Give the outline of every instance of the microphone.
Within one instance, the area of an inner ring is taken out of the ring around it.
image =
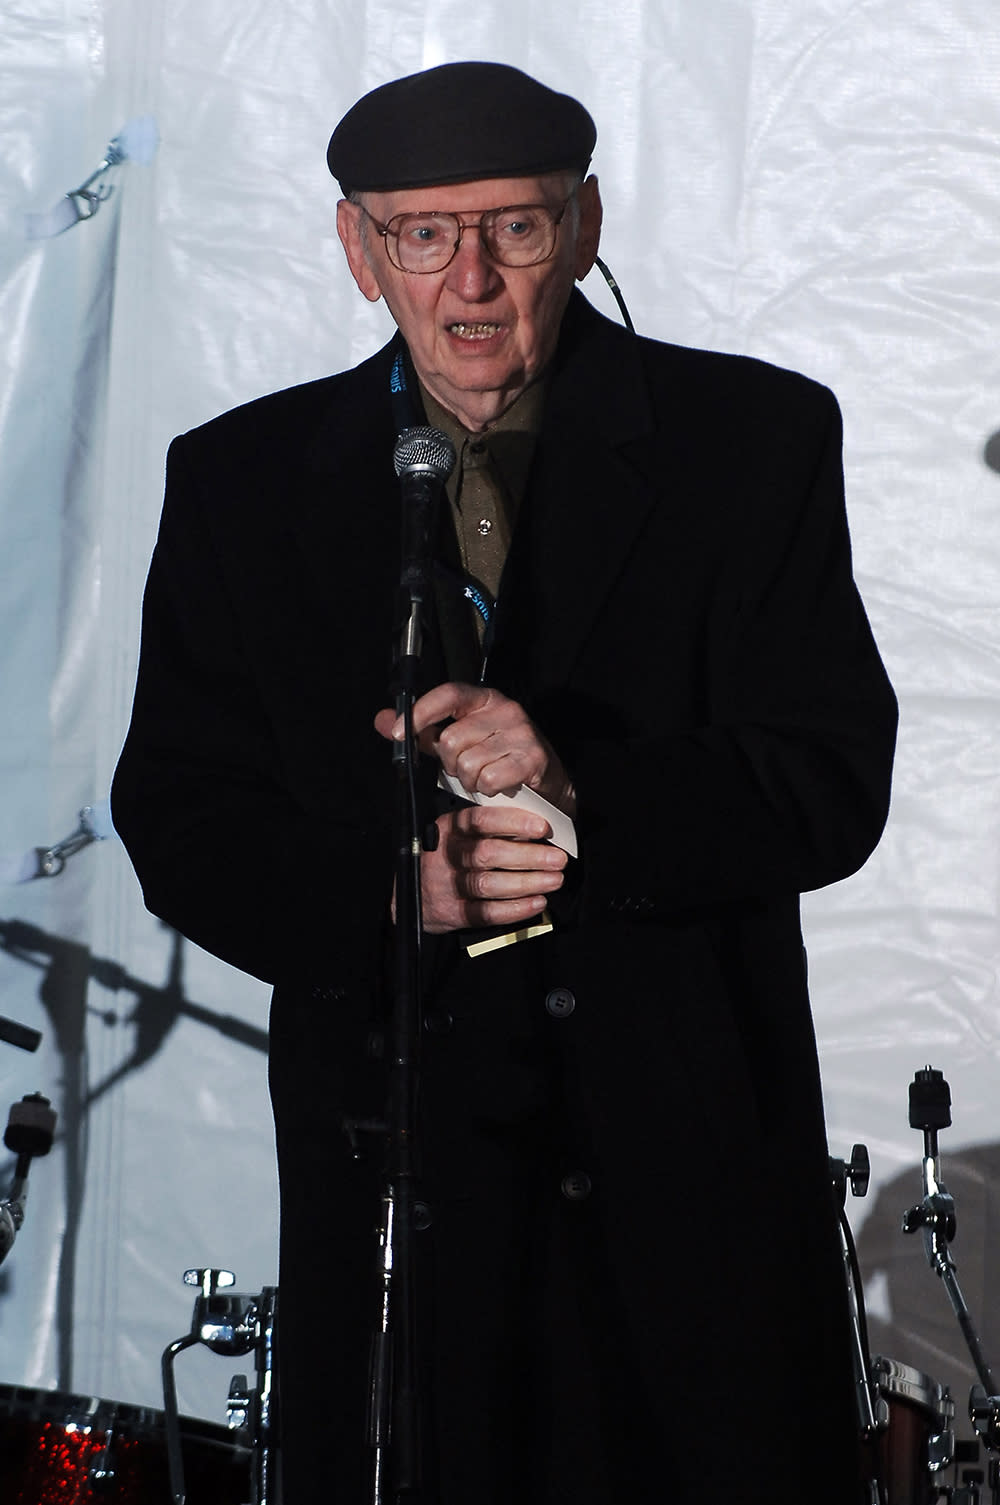
[[[401,585],[411,598],[421,599],[429,581],[434,523],[437,504],[442,488],[454,468],[456,457],[454,446],[445,434],[431,427],[419,426],[405,429],[397,440],[393,454],[395,472],[400,481],[402,496],[402,550]]]

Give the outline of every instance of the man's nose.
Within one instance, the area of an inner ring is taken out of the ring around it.
[[[477,225],[471,225],[463,227],[458,249],[447,269],[447,281],[449,289],[457,293],[467,301],[481,301],[494,295],[502,284],[502,278],[499,270],[486,251]]]

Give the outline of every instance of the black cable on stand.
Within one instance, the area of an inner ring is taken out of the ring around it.
[[[420,1025],[420,952],[421,948],[420,855],[426,824],[418,807],[416,768],[419,755],[413,732],[412,710],[420,688],[420,667],[433,601],[433,545],[437,505],[442,488],[455,463],[454,447],[443,433],[428,427],[409,427],[401,434],[394,451],[394,465],[402,487],[401,613],[396,656],[395,705],[404,722],[405,737],[393,747],[396,786],[394,830],[395,867],[394,995],[386,1042],[388,1089],[386,1148],[379,1249],[380,1323],[374,1336],[369,1401],[368,1440],[372,1450],[371,1505],[416,1504],[420,1496],[421,1460],[413,1248]]]

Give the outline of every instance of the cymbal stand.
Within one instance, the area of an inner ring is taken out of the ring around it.
[[[922,1165],[924,1197],[904,1214],[902,1228],[907,1235],[921,1229],[929,1266],[942,1279],[980,1381],[970,1392],[969,1412],[974,1428],[991,1452],[1000,1453],[1000,1395],[958,1282],[956,1266],[950,1248],[957,1226],[954,1201],[941,1180],[937,1131],[952,1124],[950,1087],[941,1072],[929,1066],[917,1072],[909,1089],[909,1126],[923,1130],[924,1150]]]
[[[274,1337],[277,1309],[277,1289],[266,1285],[259,1294],[221,1293],[236,1281],[232,1271],[206,1268],[184,1271],[184,1284],[200,1287],[195,1301],[190,1332],[166,1346],[161,1361],[169,1480],[172,1505],[185,1505],[186,1490],[175,1380],[173,1366],[178,1353],[199,1343],[225,1358],[255,1354],[257,1385],[250,1391],[245,1375],[234,1375],[230,1388],[228,1406],[231,1430],[245,1431],[252,1451],[251,1505],[279,1505],[276,1462],[277,1435],[274,1399]]]

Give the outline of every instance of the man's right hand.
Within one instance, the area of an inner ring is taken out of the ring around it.
[[[567,853],[544,842],[552,831],[543,816],[514,808],[472,806],[437,817],[438,844],[435,850],[422,853],[421,882],[424,929],[430,933],[497,926],[518,927],[542,912],[550,894],[562,886]]]

